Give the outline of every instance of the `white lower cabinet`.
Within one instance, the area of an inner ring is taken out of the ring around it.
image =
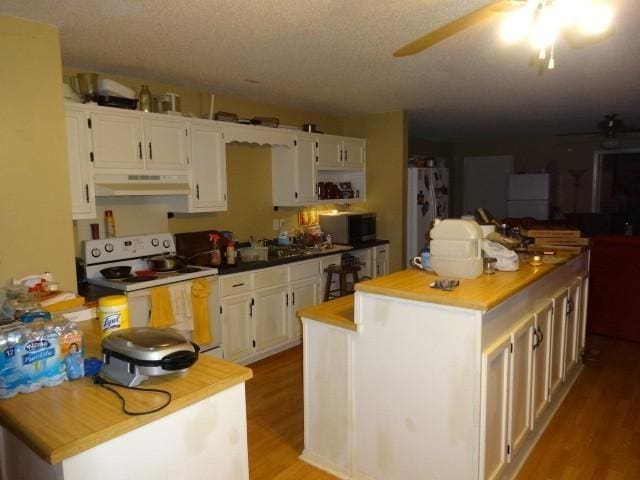
[[[481,436],[482,440],[480,455],[482,461],[481,470],[487,480],[497,478],[504,468],[507,462],[507,443],[509,376],[509,360],[511,345],[511,339],[507,337],[485,351],[482,356],[482,371],[481,390],[482,394],[481,427]]]
[[[289,314],[289,335],[291,339],[299,339],[301,336],[301,322],[296,313],[297,311],[321,303],[320,286],[320,282],[318,276],[290,284],[291,302],[291,308]]]
[[[549,396],[552,397],[562,382],[564,377],[564,347],[565,341],[564,337],[565,331],[565,322],[567,301],[568,295],[566,289],[552,297],[553,303],[553,312],[551,330],[550,361],[549,388]]]
[[[252,301],[252,296],[249,294],[245,294],[221,299],[221,314],[223,329],[223,342],[226,359],[231,360],[245,357],[251,354],[254,349],[254,338],[251,315]]]
[[[553,316],[553,303],[549,301],[535,313],[534,341],[533,358],[533,374],[532,397],[531,428],[534,429],[540,417],[545,411],[549,403],[549,391],[550,363],[551,359],[550,354],[551,336]]]
[[[255,345],[256,353],[260,353],[270,348],[288,341],[288,289],[286,285],[277,287],[266,289],[254,292],[252,306],[252,316],[254,320],[255,336]]]
[[[582,278],[577,278],[570,286],[568,290],[568,294],[566,306],[565,335],[565,343],[564,347],[565,351],[563,368],[565,376],[572,371],[578,364],[580,355],[578,341],[578,336],[580,325],[580,306],[581,288]]]
[[[341,263],[341,253],[324,257],[246,272],[221,276],[219,281],[220,301],[225,359],[241,363],[250,363],[301,343],[301,322],[297,315],[298,311],[307,307],[322,303],[326,281],[325,267]],[[376,254],[375,249],[379,246],[349,252],[364,258],[370,271]],[[379,257],[386,271],[388,245],[384,245],[384,254]],[[337,279],[335,275],[333,288],[338,288]]]
[[[511,334],[509,389],[509,423],[507,443],[507,453],[509,458],[517,453],[531,430],[531,397],[533,382],[533,364],[534,332],[535,316],[532,315],[521,322]]]
[[[388,264],[388,257],[389,253],[388,249],[388,245],[381,245],[373,249],[374,253],[374,259],[375,267],[374,276],[378,277],[386,275],[389,273]]]
[[[589,276],[581,277],[581,298],[579,304],[580,309],[579,318],[578,343],[579,355],[585,355],[586,339],[586,332],[587,314],[589,283]]]

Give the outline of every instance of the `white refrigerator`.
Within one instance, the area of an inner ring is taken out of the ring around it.
[[[550,174],[541,173],[539,174],[518,174],[510,175],[509,179],[507,201],[507,216],[513,218],[532,217],[538,220],[545,220],[549,219],[550,211],[550,201],[551,183]]]
[[[449,214],[449,172],[447,168],[441,167],[432,167],[416,168],[408,167],[407,200],[406,265],[409,266],[409,261],[421,251],[425,244],[425,237],[432,221],[436,218],[447,218]]]

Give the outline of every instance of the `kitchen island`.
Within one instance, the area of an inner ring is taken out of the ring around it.
[[[165,408],[150,415],[128,416],[122,412],[120,402],[114,394],[94,384],[90,377],[0,401],[0,477],[5,480],[27,479],[78,480],[191,478],[248,479],[247,439],[244,382],[253,377],[250,369],[211,357],[202,356],[186,373],[152,378],[141,387],[164,389],[172,394],[172,402]],[[137,411],[154,408],[164,401],[165,396],[120,390],[127,399],[127,408]],[[100,356],[100,336],[96,320],[80,324],[85,336],[87,356]]]
[[[300,458],[342,478],[391,479],[489,479],[514,477],[581,371],[581,354],[584,348],[589,255],[588,251],[561,264],[533,267],[522,261],[518,272],[499,272],[460,282],[458,289],[448,292],[428,287],[437,277],[434,273],[411,269],[357,284],[352,306],[347,297],[298,312],[303,320],[305,420],[305,448]]]

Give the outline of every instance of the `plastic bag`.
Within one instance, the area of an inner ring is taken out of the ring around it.
[[[497,258],[496,269],[500,271],[517,271],[519,268],[519,259],[517,253],[509,249],[498,243],[483,238],[482,243],[482,252],[488,257]]]

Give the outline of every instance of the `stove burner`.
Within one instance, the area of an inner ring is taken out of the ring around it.
[[[139,275],[137,276],[133,276],[122,280],[123,282],[128,283],[135,283],[148,281],[157,279],[158,277],[157,276],[149,275]]]
[[[192,273],[200,271],[202,269],[195,267],[184,267],[184,268],[177,270],[176,273],[179,273],[183,274],[188,273]]]

